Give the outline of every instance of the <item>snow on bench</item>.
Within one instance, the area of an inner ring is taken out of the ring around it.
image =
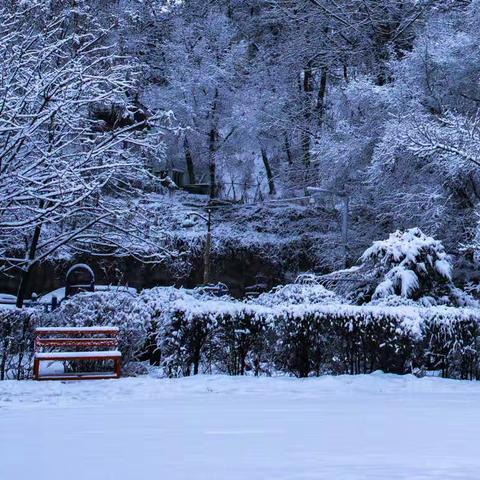
[[[39,327],[35,329],[35,332],[40,334],[49,333],[57,334],[64,333],[116,333],[120,332],[118,327]]]
[[[35,358],[42,360],[57,360],[80,359],[111,359],[121,357],[121,352],[117,350],[113,350],[111,351],[101,351],[79,352],[58,352],[36,353]]]

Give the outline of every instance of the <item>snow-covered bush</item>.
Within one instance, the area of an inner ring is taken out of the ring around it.
[[[422,348],[426,369],[440,370],[444,378],[480,379],[480,327],[478,310],[458,309],[431,310],[431,316],[422,323]]]
[[[275,335],[276,339],[275,350],[276,365],[279,370],[284,371],[299,377],[307,377],[312,374],[319,375],[324,372],[325,359],[328,355],[328,341],[326,325],[319,320],[314,312],[309,313],[292,311],[285,311],[282,315],[277,318],[275,324]]]
[[[373,299],[368,305],[376,306],[399,307],[401,306],[418,307],[419,303],[409,298],[404,297],[396,295],[390,295],[386,296]]]
[[[264,351],[267,347],[267,317],[270,310],[257,306],[248,305],[239,301],[213,300],[209,298],[199,299],[192,295],[187,294],[164,305],[161,313],[156,318],[158,329],[156,333],[158,349],[160,353],[160,364],[169,376],[187,375],[215,371],[234,375],[252,371],[258,374],[265,369]]]
[[[172,303],[178,300],[188,300],[191,296],[191,292],[184,289],[178,289],[171,287],[156,287],[156,288],[145,290],[140,293],[138,300],[141,304],[145,317],[145,321],[148,322],[147,337],[144,353],[141,357],[142,360],[147,360],[152,365],[160,366],[162,358],[161,343],[159,333],[164,331],[173,315],[171,311]]]
[[[205,370],[207,365],[211,364],[212,341],[217,321],[216,315],[207,311],[200,313],[188,308],[188,304],[171,306],[168,316],[164,315],[163,321],[158,324],[157,343],[161,356],[161,364],[168,376],[186,376],[200,373],[201,369]]]
[[[122,353],[124,366],[137,359],[142,353],[146,343],[150,317],[145,310],[145,305],[138,301],[138,297],[128,292],[120,291],[84,293],[75,296],[61,304],[60,308],[49,316],[52,324],[59,326],[77,326],[81,327],[98,326],[112,326],[119,327],[119,348]]]
[[[271,373],[273,366],[273,347],[274,333],[269,312],[262,309],[244,306],[231,313],[222,312],[218,320],[215,336],[215,352],[214,357],[216,367],[221,371],[233,375],[243,375],[248,372],[258,375],[262,373]]]
[[[373,299],[394,295],[398,295],[403,297],[417,299],[426,296],[437,298],[449,295],[451,286],[452,270],[452,263],[441,242],[426,235],[417,227],[404,232],[398,231],[390,235],[387,240],[375,242],[361,255],[362,269],[367,271],[372,281],[372,285],[376,285],[374,291],[370,292]]]
[[[33,352],[34,328],[39,325],[44,316],[31,309],[0,309],[0,380],[13,378],[18,379],[28,378],[31,373]]]
[[[302,306],[289,308],[280,313],[276,320],[277,346],[277,368],[301,377],[326,373],[368,373],[378,369],[399,373],[404,373],[411,357],[416,338],[415,332],[399,309],[386,309],[341,305],[326,305],[324,306]]]
[[[271,307],[281,305],[312,304],[324,304],[343,303],[347,301],[337,296],[335,293],[318,284],[312,283],[296,283],[275,287],[272,291],[262,294],[252,301],[257,304]]]

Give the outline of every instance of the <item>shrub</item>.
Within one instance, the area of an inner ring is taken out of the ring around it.
[[[448,311],[439,311],[435,313],[422,324],[423,354],[425,368],[439,370],[444,378],[480,379],[480,328],[478,311],[463,309],[456,312],[449,308]]]
[[[243,374],[249,369],[259,374],[264,363],[264,350],[267,336],[267,319],[258,314],[260,309],[239,302],[222,300],[200,299],[187,295],[164,307],[158,318],[157,344],[161,354],[161,364],[169,376],[196,374],[200,372],[209,372],[213,370],[228,373],[232,375]]]
[[[214,338],[214,356],[218,369],[230,375],[243,375],[248,372],[252,372],[257,375],[271,372],[272,334],[271,325],[267,313],[256,308],[243,307],[233,312],[222,312],[217,322],[217,326]]]
[[[319,375],[322,373],[327,346],[326,337],[326,331],[320,320],[314,312],[308,314],[292,311],[285,311],[275,320],[276,348],[276,364],[278,369],[285,371],[299,377],[307,377],[312,373]]]
[[[157,343],[160,350],[162,359],[161,364],[169,376],[187,376],[191,374],[199,374],[202,362],[205,367],[209,362],[209,354],[212,350],[206,346],[211,342],[216,322],[215,316],[207,314],[203,315],[198,315],[181,308],[174,308],[170,313],[169,317],[164,320],[159,326],[157,334]]]
[[[16,380],[27,378],[31,375],[31,369],[33,353],[34,329],[40,323],[41,315],[35,311],[30,309],[19,310],[15,309],[0,309],[0,380],[15,378]]]
[[[63,303],[56,311],[49,315],[49,319],[52,324],[58,326],[77,326],[81,327],[98,326],[112,326],[119,327],[119,348],[122,353],[124,366],[137,359],[142,355],[146,344],[150,318],[144,304],[138,301],[137,296],[125,291],[105,291],[107,292],[83,293],[75,296]]]
[[[375,298],[393,295],[400,295],[404,297],[417,299],[423,296],[432,296],[436,297],[448,294],[451,285],[452,267],[451,259],[446,253],[442,243],[426,235],[418,227],[404,231],[398,231],[390,235],[387,240],[374,242],[372,246],[365,251],[360,259],[362,263],[362,270],[368,272],[372,280],[371,285],[376,287],[371,294]]]
[[[250,302],[252,303],[272,307],[281,305],[318,304],[331,304],[340,303],[344,300],[339,297],[333,292],[327,289],[323,285],[312,283],[297,283],[279,286],[275,288],[270,292],[261,294],[255,299]]]
[[[350,306],[333,306],[311,306],[307,308],[290,308],[281,313],[277,321],[277,364],[278,368],[302,377],[319,374],[323,372],[336,373],[369,373],[378,369],[399,373],[404,373],[413,351],[416,333],[403,323],[402,315],[394,311],[387,312],[373,308]]]

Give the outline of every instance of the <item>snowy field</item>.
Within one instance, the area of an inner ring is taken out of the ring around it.
[[[301,380],[290,378],[199,377],[170,380],[144,377],[105,381],[61,383],[53,382],[0,382],[0,480],[127,480],[160,479],[165,480],[226,479],[230,480],[371,479],[391,480],[400,479],[480,479],[479,431],[480,427],[480,383],[374,374],[369,376],[348,376]]]

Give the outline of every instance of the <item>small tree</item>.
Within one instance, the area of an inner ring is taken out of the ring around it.
[[[452,269],[451,258],[447,255],[441,242],[425,235],[418,227],[404,231],[397,231],[389,236],[387,240],[377,241],[364,252],[360,260],[362,264],[362,270],[366,271],[372,286],[370,294],[373,298],[377,298],[395,295],[416,299],[426,296],[438,297],[449,293],[451,287]]]

